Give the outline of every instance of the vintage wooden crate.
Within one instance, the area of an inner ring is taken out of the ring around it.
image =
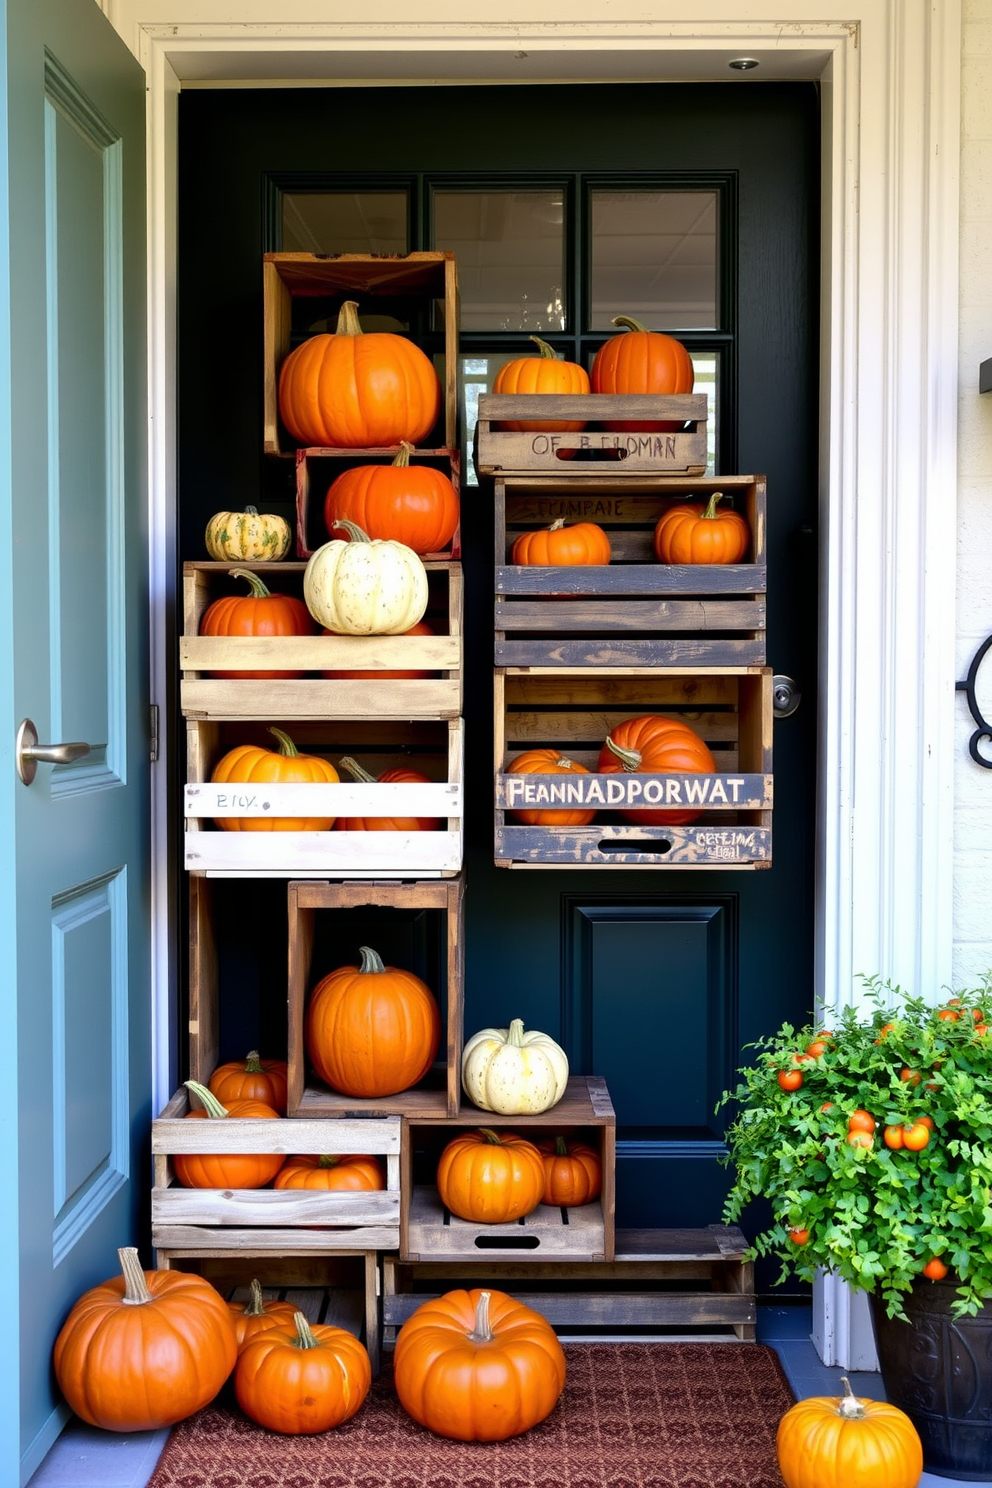
[[[456,263],[452,252],[415,252],[404,256],[343,254],[330,256],[278,252],[263,255],[264,350],[264,452],[275,455],[291,453],[296,446],[278,417],[278,375],[283,359],[309,332],[319,318],[332,333],[340,306],[347,300],[357,300],[360,315],[389,315],[415,328],[414,340],[428,329],[433,311],[440,317],[444,338],[441,415],[435,433],[424,444],[449,450],[457,448],[457,388],[459,305]]]
[[[288,1116],[307,1119],[361,1115],[407,1116],[433,1121],[457,1116],[461,1098],[460,1076],[464,1012],[464,876],[444,881],[336,883],[304,881],[290,883],[288,893],[289,929],[288,1021]],[[347,1096],[328,1088],[312,1071],[305,1053],[304,1028],[308,993],[320,978],[342,963],[341,959],[318,962],[315,956],[316,916],[330,912],[339,917],[367,907],[429,912],[440,919],[437,931],[442,950],[438,972],[445,985],[431,986],[442,1010],[442,1036],[438,1064],[416,1088],[391,1096],[366,1099]]]
[[[328,489],[334,480],[347,470],[364,465],[391,465],[396,450],[369,449],[358,454],[351,450],[308,448],[296,450],[296,556],[307,560],[314,551],[333,536],[343,538],[344,532],[328,533],[324,519],[324,504]],[[446,475],[461,498],[461,454],[459,449],[431,449],[419,448],[410,456],[410,464],[428,466]],[[460,524],[445,550],[424,555],[427,561],[461,558]]]
[[[499,666],[597,666],[760,665],[765,663],[766,517],[765,479],[760,476],[731,476],[718,479],[667,477],[497,477],[494,482],[495,530],[495,663]],[[667,565],[657,562],[653,547],[653,531],[663,512],[687,502],[705,505],[715,492],[723,492],[726,504],[746,518],[753,538],[748,560],[732,565]],[[602,527],[610,538],[612,554],[610,565],[571,567],[518,566],[510,561],[514,541],[525,531],[546,528],[561,518],[568,523],[588,521]]]
[[[300,752],[325,756],[337,767],[342,757],[353,757],[374,777],[401,765],[429,775],[429,782],[365,784],[350,780],[343,769],[341,783],[232,786],[210,782],[217,762],[237,744],[255,743],[275,750],[276,744],[264,723],[209,719],[187,721],[187,782],[184,793],[184,866],[191,872],[220,876],[432,878],[456,876],[463,862],[463,721],[384,720],[327,719],[324,723],[280,720]],[[429,818],[439,822],[437,829],[420,831],[340,830],[311,831],[221,830],[214,824],[222,817],[344,818],[377,815]]]
[[[515,1261],[494,1254],[480,1255],[469,1262],[432,1256],[417,1263],[391,1256],[383,1257],[383,1325],[385,1346],[391,1346],[399,1328],[425,1300],[457,1287],[474,1288],[489,1284],[510,1292],[543,1315],[566,1341],[633,1335],[697,1341],[755,1341],[756,1307],[753,1264],[746,1259],[747,1243],[739,1229],[713,1224],[704,1228],[677,1230],[617,1230],[613,1261],[581,1262],[525,1254]]]
[[[429,602],[424,618],[436,633],[430,636],[201,637],[201,618],[210,604],[221,596],[248,593],[246,581],[230,577],[231,571],[252,566],[202,561],[184,563],[184,623],[180,646],[180,705],[186,718],[288,719],[357,718],[455,718],[461,714],[463,701],[463,587],[461,563],[448,560],[427,563]],[[269,590],[302,597],[303,561],[264,565],[259,572]],[[216,677],[212,672],[254,672],[266,669],[304,672],[303,677]],[[321,674],[329,670],[368,672],[369,676],[328,678]],[[376,674],[399,670],[426,673],[419,677],[380,677]]]
[[[510,1263],[536,1257],[565,1260],[611,1260],[614,1248],[616,1115],[602,1077],[571,1075],[563,1098],[550,1110],[534,1116],[502,1116],[465,1103],[457,1117],[439,1126],[416,1113],[404,1115],[401,1186],[407,1190],[401,1206],[400,1256],[405,1260],[441,1259],[462,1261],[503,1259]],[[477,1224],[460,1219],[446,1211],[434,1185],[417,1180],[434,1170],[441,1150],[459,1129],[477,1127],[511,1129],[536,1141],[563,1133],[575,1135],[599,1149],[604,1173],[600,1200],[568,1210],[542,1205],[520,1221],[509,1224]]]
[[[320,1249],[394,1249],[398,1243],[401,1132],[398,1118],[291,1121],[284,1118],[266,1119],[187,1120],[189,1093],[182,1087],[152,1123],[154,1178],[151,1206],[152,1244],[159,1250],[239,1250],[246,1248],[271,1252],[313,1251],[319,1234]],[[294,1154],[355,1153],[382,1155],[386,1172],[386,1190],[368,1193],[327,1193],[311,1190],[244,1189],[193,1189],[177,1183],[172,1159],[179,1153],[252,1153]]]
[[[598,394],[532,394],[526,395],[484,394],[480,396],[475,439],[475,466],[480,475],[512,474],[545,475],[617,474],[623,476],[665,473],[704,475],[707,467],[707,433],[708,401],[704,394],[669,396]],[[499,427],[507,421],[572,421],[586,419],[586,428],[580,432],[519,432]],[[634,430],[611,430],[605,426],[621,422],[645,426]]]
[[[375,1376],[381,1368],[381,1277],[378,1251],[337,1249],[330,1253],[316,1245],[311,1249],[276,1257],[270,1249],[243,1248],[237,1252],[210,1249],[164,1248],[156,1251],[156,1267],[164,1270],[175,1269],[202,1275],[229,1301],[247,1301],[253,1278],[261,1284],[264,1301],[288,1301],[311,1322],[344,1328],[364,1340]]]
[[[772,675],[768,668],[602,669],[497,669],[495,676],[495,862],[503,867],[601,867],[758,868],[770,865],[772,848]],[[622,720],[655,713],[684,718],[708,743],[719,765],[716,774],[595,774],[605,735]],[[523,751],[551,746],[592,772],[588,775],[511,775],[506,768]],[[588,826],[523,825],[514,818],[512,810],[552,807],[597,809],[597,816]],[[684,808],[697,807],[702,818],[688,825],[638,825],[618,816],[621,807]]]

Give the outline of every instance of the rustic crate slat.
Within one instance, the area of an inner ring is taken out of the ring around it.
[[[446,1211],[434,1189],[417,1187],[411,1195],[405,1243],[400,1247],[403,1259],[416,1260],[434,1256],[470,1261],[479,1257],[526,1258],[537,1253],[572,1258],[583,1256],[593,1259],[605,1259],[604,1223],[601,1207],[596,1203],[568,1210],[541,1205],[518,1223],[510,1225],[482,1225],[462,1220]]]
[[[408,816],[457,816],[462,814],[462,785],[450,782],[395,782],[371,783],[343,780],[339,783],[266,783],[262,786],[207,783],[186,785],[184,793],[184,813],[187,817],[212,818],[242,818],[262,815],[272,818],[307,814],[337,817]]]
[[[500,776],[496,782],[496,805],[501,808],[557,806],[579,808],[599,807],[616,809],[649,805],[677,808],[692,805],[704,811],[762,810],[771,808],[773,779],[770,775],[684,774],[639,773],[631,774],[561,776],[536,774]]]
[[[746,826],[711,826],[566,828],[511,826],[496,829],[496,861],[499,866],[526,867],[539,865],[585,867],[658,867],[676,864],[681,867],[725,868],[729,865],[740,868],[770,866],[772,853],[772,834],[769,828]],[[603,848],[602,843],[618,843],[617,850]]]
[[[544,1316],[553,1327],[581,1326],[618,1327],[682,1326],[716,1324],[754,1324],[756,1320],[755,1298],[714,1293],[588,1292],[528,1292],[520,1295],[520,1300]],[[391,1298],[385,1323],[401,1326],[425,1300],[421,1294],[399,1294]]]
[[[510,472],[557,475],[606,474],[613,478],[665,471],[702,476],[707,465],[707,398],[703,395],[656,396],[531,394],[526,396],[485,393],[479,400],[475,458],[476,469],[484,476]],[[499,424],[508,421],[558,420],[587,420],[587,428],[580,432],[534,432],[499,429]],[[618,420],[689,425],[675,430],[613,431],[589,427]],[[574,452],[563,458],[561,451]]]
[[[367,448],[359,454],[352,450],[329,448],[299,448],[296,452],[296,557],[307,560],[317,548],[332,537],[342,537],[342,532],[327,533],[324,517],[324,504],[328,488],[337,477],[349,469],[365,465],[389,465],[400,451],[398,447]],[[420,446],[409,455],[411,466],[424,465],[438,470],[450,480],[457,496],[461,497],[461,454],[459,448],[429,449]],[[461,556],[461,530],[459,525],[445,550],[422,555],[426,560],[449,559],[458,560]]]
[[[165,1189],[153,1188],[151,1211],[153,1225],[190,1224],[201,1226],[231,1226],[244,1225],[301,1227],[330,1226],[346,1229],[371,1226],[394,1227],[398,1233],[400,1201],[398,1192],[339,1193],[299,1190],[196,1190],[174,1185]]]
[[[306,1227],[268,1227],[172,1224],[153,1226],[152,1245],[159,1251],[177,1252],[184,1251],[192,1255],[227,1252],[237,1252],[246,1256],[290,1256],[294,1253],[322,1253],[339,1249],[381,1251],[395,1250],[397,1243],[397,1228],[391,1225],[361,1226],[336,1230],[328,1228],[313,1232]],[[315,1252],[318,1237],[320,1250]]]
[[[635,664],[658,667],[690,665],[694,662],[738,666],[764,662],[766,648],[764,638],[730,639],[725,637],[701,639],[695,638],[654,639],[568,640],[553,639],[495,639],[494,662],[501,666],[588,666],[615,667]]]
[[[615,600],[583,598],[560,605],[527,599],[512,603],[496,600],[495,619],[499,630],[542,631],[556,632],[565,631],[629,630],[634,632],[671,630],[684,631],[715,631],[751,628],[764,620],[764,603],[738,598],[720,599],[690,598],[679,600],[626,599],[621,606]],[[590,586],[588,593],[606,592],[597,586]]]

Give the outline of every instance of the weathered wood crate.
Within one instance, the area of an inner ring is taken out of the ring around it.
[[[190,1100],[185,1087],[176,1093],[152,1126],[154,1177],[151,1206],[152,1245],[167,1251],[190,1249],[201,1255],[205,1249],[288,1253],[314,1250],[318,1233],[321,1249],[389,1250],[399,1243],[401,1122],[396,1118],[290,1121],[284,1118],[268,1119],[185,1120]],[[175,1178],[173,1159],[177,1154],[253,1152],[290,1155],[359,1153],[383,1156],[387,1189],[368,1193],[326,1193],[314,1190],[238,1189],[195,1189],[182,1186]]]
[[[475,439],[475,463],[478,474],[581,475],[705,474],[707,466],[707,431],[708,401],[705,395],[530,394],[526,395],[480,394]],[[586,428],[580,432],[514,431],[499,427],[507,421],[571,421],[586,420]],[[619,422],[640,426],[632,430],[606,427]]]
[[[715,668],[495,670],[495,862],[503,867],[601,867],[758,868],[770,865],[772,849],[772,677],[769,668]],[[606,734],[621,721],[648,714],[683,717],[712,749],[719,768],[715,774],[594,773]],[[550,747],[589,770],[591,774],[515,775],[507,772],[511,762],[525,750]],[[514,818],[514,809],[596,809],[596,818],[587,826],[523,825]],[[620,817],[619,810],[640,807],[681,809],[691,805],[702,819],[685,825],[639,825]]]
[[[351,450],[306,447],[296,450],[296,556],[307,560],[316,549],[333,537],[344,537],[344,532],[328,533],[324,519],[324,504],[328,489],[334,480],[347,470],[364,465],[391,465],[396,449],[374,448],[358,453]],[[461,454],[459,449],[435,449],[417,448],[410,458],[411,466],[424,465],[435,469],[447,476],[460,499],[461,493],[460,467]],[[445,550],[424,555],[426,561],[458,560],[461,556],[460,524]]]
[[[436,1255],[416,1263],[387,1255],[383,1260],[383,1325],[386,1347],[392,1346],[397,1331],[420,1304],[453,1288],[491,1285],[510,1292],[543,1315],[565,1340],[637,1335],[675,1340],[747,1342],[755,1341],[756,1307],[753,1266],[745,1257],[748,1243],[737,1228],[712,1225],[705,1228],[678,1230],[616,1230],[615,1256],[611,1261],[579,1262],[524,1254],[512,1261],[497,1253],[477,1256],[471,1263]]]
[[[457,718],[463,711],[463,587],[461,563],[448,560],[427,563],[429,602],[424,618],[436,633],[430,636],[395,636],[221,637],[199,635],[202,616],[211,603],[222,596],[248,593],[245,581],[230,578],[231,570],[251,566],[200,560],[183,564],[184,623],[180,646],[180,705],[187,718],[288,719],[357,718]],[[261,565],[259,572],[270,591],[302,597],[303,561]],[[303,672],[300,677],[248,676],[266,670]],[[369,673],[358,677],[326,677],[324,671]],[[424,673],[420,676],[392,677],[381,675],[396,670]],[[222,671],[247,675],[220,677],[211,674]]]
[[[456,876],[463,863],[463,810],[464,748],[462,719],[399,722],[388,718],[369,722],[333,718],[323,722],[282,721],[300,752],[325,756],[336,766],[342,757],[353,757],[376,778],[390,768],[405,765],[431,777],[428,782],[358,783],[341,771],[340,783],[240,785],[214,784],[210,776],[219,760],[236,744],[255,743],[274,750],[277,746],[264,724],[211,719],[187,721],[187,782],[184,793],[184,865],[189,872],[219,876],[432,878]],[[341,819],[374,816],[429,818],[440,823],[434,830],[323,830],[319,831],[221,830],[215,824],[221,818]]]
[[[435,312],[441,317],[444,335],[441,415],[434,433],[425,443],[435,448],[457,448],[457,388],[459,304],[456,262],[452,252],[415,252],[404,256],[343,254],[328,256],[277,252],[263,255],[264,359],[264,452],[275,455],[291,453],[296,443],[282,425],[278,412],[278,376],[284,357],[309,334],[334,329],[338,310],[346,300],[358,301],[360,319],[364,315],[387,315],[415,328],[414,341],[428,328]]]
[[[495,663],[499,666],[598,666],[761,665],[765,663],[766,495],[763,476],[732,476],[715,479],[667,477],[499,477],[494,480],[495,534]],[[753,539],[747,561],[731,565],[667,565],[657,562],[653,547],[653,531],[663,512],[688,502],[704,506],[715,492],[724,492],[726,505],[746,517]],[[557,520],[596,523],[609,535],[612,552],[610,565],[566,567],[519,566],[511,562],[513,543],[525,531],[546,528]]]
[[[502,1116],[465,1103],[456,1119],[449,1118],[442,1127],[425,1120],[420,1113],[406,1114],[403,1121],[401,1230],[400,1255],[405,1260],[441,1259],[463,1261],[503,1259],[510,1263],[538,1257],[559,1260],[611,1260],[614,1248],[616,1115],[602,1077],[571,1075],[563,1098],[550,1110],[534,1116]],[[479,1224],[463,1220],[445,1210],[435,1186],[417,1181],[418,1173],[435,1169],[440,1152],[459,1130],[475,1127],[509,1129],[534,1141],[567,1133],[599,1149],[603,1175],[601,1198],[587,1205],[566,1209],[543,1205],[521,1220],[510,1224]]]
[[[441,881],[336,883],[303,881],[288,884],[289,940],[288,1005],[288,1115],[293,1118],[416,1115],[417,1119],[436,1121],[457,1116],[461,1098],[460,1074],[464,1013],[464,876]],[[439,972],[445,984],[431,987],[442,1011],[442,1034],[438,1065],[414,1088],[392,1096],[364,1099],[344,1095],[328,1088],[313,1072],[306,1057],[304,1031],[308,995],[318,980],[343,962],[339,959],[317,965],[315,955],[316,917],[332,913],[340,918],[367,907],[394,909],[405,913],[423,911],[441,922],[436,928],[443,947]]]
[[[157,1250],[155,1264],[159,1269],[188,1271],[205,1277],[228,1301],[246,1301],[254,1278],[260,1282],[264,1301],[287,1301],[312,1323],[327,1324],[347,1329],[364,1340],[375,1376],[381,1368],[381,1279],[378,1251],[337,1249],[330,1253],[317,1246],[308,1251],[296,1251],[281,1258],[270,1251],[245,1249],[238,1252],[181,1248]]]

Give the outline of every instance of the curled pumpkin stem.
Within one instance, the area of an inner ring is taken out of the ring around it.
[[[187,1089],[198,1098],[203,1106],[208,1118],[213,1119],[219,1119],[228,1117],[229,1113],[227,1109],[207,1087],[194,1080],[187,1080],[185,1084]]]
[[[378,953],[369,947],[364,946],[360,948],[361,963],[358,971],[365,974],[382,974],[385,969],[384,963]]]
[[[611,736],[607,736],[606,745],[609,750],[620,762],[626,772],[635,772],[639,769],[642,759],[641,753],[635,750],[626,749],[616,744]]]

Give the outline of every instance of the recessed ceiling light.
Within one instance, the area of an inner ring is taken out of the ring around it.
[[[758,59],[750,57],[741,57],[736,59],[731,60],[728,65],[735,70],[744,71],[750,70],[760,65]]]

